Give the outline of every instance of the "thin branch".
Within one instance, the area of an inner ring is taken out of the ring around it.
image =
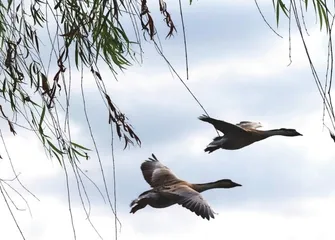
[[[182,7],[181,0],[179,0],[179,4],[180,14],[182,26],[183,37],[184,45],[185,60],[186,68],[186,78],[188,81],[189,77],[189,71],[188,54],[187,47],[186,34],[184,20],[182,9]]]
[[[208,113],[198,99],[193,93],[180,76],[172,65],[169,61],[165,56],[159,47],[155,40],[153,40],[154,43],[156,47],[156,49],[160,56],[163,58],[170,68],[178,78],[180,81],[191,95],[204,112],[208,117],[209,115]],[[220,136],[219,131],[215,129],[218,135]]]
[[[310,34],[308,32],[307,27],[305,21],[304,12],[303,14],[302,0],[299,0],[300,8],[301,15],[303,24],[305,30],[307,35],[309,36]]]
[[[67,197],[68,209],[70,217],[71,225],[74,238],[74,240],[76,240],[77,239],[76,234],[76,232],[74,224],[74,219],[72,211],[71,196],[69,183],[69,179],[67,170],[65,161],[64,160],[63,155],[62,157],[62,161],[64,169],[64,171],[66,182]]]
[[[292,7],[291,9],[292,5],[290,2],[289,13],[289,62],[288,66],[290,66],[292,62],[292,49],[291,34],[291,21],[292,23],[291,19]]]
[[[258,3],[257,0],[254,0],[255,3],[257,8],[263,19],[263,20],[267,25],[278,37],[283,38],[282,36],[273,29],[266,19],[260,8]]]
[[[174,73],[178,78],[187,90],[192,96],[194,99],[202,109],[205,113],[208,117],[209,115],[203,106],[197,98],[186,84],[182,79],[175,69],[174,68],[169,61],[165,56],[157,44],[155,40],[154,43],[159,54],[162,56],[166,63],[167,63]]]
[[[0,180],[3,184],[5,184],[10,188],[17,194],[18,194],[25,203],[27,207],[31,217],[32,217],[32,214],[28,201],[23,197],[24,196],[9,184],[5,181],[7,180]],[[8,194],[8,197],[16,208],[18,210],[26,210],[24,209],[18,209]],[[5,189],[4,187],[4,191],[6,191]],[[7,192],[6,193],[7,195]]]
[[[8,151],[4,138],[2,134],[1,128],[0,130],[0,137],[3,143],[4,148],[10,164],[11,166],[11,168],[15,176],[20,176],[18,175],[20,174],[17,174],[15,169],[11,158]],[[17,177],[17,180],[21,186],[23,188],[37,200],[40,201],[31,191],[26,188],[20,180],[19,177]]]
[[[83,76],[82,74],[81,81],[81,93],[82,97],[83,107],[85,118],[90,135],[92,141],[96,152],[99,164],[102,177],[105,189],[105,190],[109,204],[114,215],[117,219],[121,227],[121,223],[117,216],[115,211],[111,203],[108,190],[106,181],[104,171],[102,164],[101,158],[99,152],[93,133],[90,122],[88,116],[85,97],[83,83]],[[100,91],[99,91],[100,93],[102,92]]]
[[[6,189],[3,187],[2,182],[1,185],[3,188],[4,193],[10,201],[17,211],[25,211],[25,209],[23,208],[19,208],[15,203],[8,193]]]
[[[112,126],[110,127],[111,131],[111,143],[112,159],[113,177],[113,182],[114,206],[115,214],[117,217],[117,200],[116,183],[116,167],[115,162],[114,145],[114,137],[113,128]],[[117,218],[115,216],[114,220],[115,232],[115,239],[117,240],[118,238]],[[121,231],[121,225],[120,227],[120,233]]]
[[[101,239],[103,239],[99,232],[93,223],[90,218],[91,204],[87,193],[86,188],[78,171],[79,167],[75,162],[74,160],[72,166],[72,167],[74,174],[76,178],[77,189],[79,194],[80,200],[83,208],[86,215],[86,221],[87,219],[93,229],[99,237]],[[85,205],[85,204],[83,200],[83,196],[82,196],[80,187],[82,187],[86,199],[88,203],[88,212]]]
[[[81,173],[82,174],[89,180],[98,191],[102,198],[105,203],[106,203],[105,196],[104,198],[103,194],[100,189],[94,181],[86,174],[84,172],[82,169],[78,168],[78,169]]]
[[[22,238],[23,239],[25,240],[26,239],[16,219],[11,209],[7,200],[3,191],[3,187],[1,181],[0,184],[0,189],[1,195],[2,195],[7,206],[7,208],[9,211],[11,215],[13,220],[15,223],[16,227],[20,233],[20,234]]]

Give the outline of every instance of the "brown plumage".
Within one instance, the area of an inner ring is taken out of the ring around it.
[[[141,168],[143,176],[152,189],[144,192],[136,199],[132,201],[130,205],[131,209],[130,213],[134,213],[148,205],[155,208],[163,208],[171,206],[175,204],[179,204],[205,219],[214,218],[214,212],[208,204],[203,198],[200,193],[207,190],[215,188],[233,188],[241,185],[232,181],[229,179],[224,179],[214,182],[199,184],[192,184],[178,178],[172,173],[170,169],[158,161],[158,160],[153,153],[152,157],[142,163]]]
[[[242,148],[247,146],[253,143],[258,141],[263,140],[269,137],[278,135],[290,137],[297,136],[303,136],[294,129],[290,129],[284,128],[269,130],[256,130],[262,125],[258,122],[243,121],[237,124],[233,124],[220,120],[215,119],[207,116],[203,115],[198,118],[202,121],[207,122],[211,124],[218,130],[222,132],[225,136],[219,136],[214,138],[212,142],[206,147],[204,151],[210,153],[220,148],[228,150],[234,150]]]

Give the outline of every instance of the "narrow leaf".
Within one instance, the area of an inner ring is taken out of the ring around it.
[[[84,150],[92,151],[92,150],[84,147],[76,143],[72,142],[69,142],[74,146]]]
[[[49,145],[52,149],[54,151],[61,155],[64,153],[57,148],[48,140],[47,141]]]

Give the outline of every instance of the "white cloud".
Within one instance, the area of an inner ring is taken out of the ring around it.
[[[259,240],[302,238],[308,240],[320,239],[329,240],[335,237],[333,230],[332,220],[335,212],[334,198],[325,198],[323,199],[303,199],[293,203],[295,208],[301,211],[269,213],[263,211],[243,210],[213,207],[218,214],[211,221],[204,220],[187,210],[179,206],[174,206],[167,209],[153,209],[148,207],[133,215],[125,213],[120,214],[122,225],[119,239],[158,239],[184,238],[201,239],[205,238],[218,239],[226,238],[239,240],[257,236]],[[50,198],[46,198],[35,206],[33,218],[27,217],[20,223],[24,225],[23,231],[28,239],[32,238],[37,240],[48,239],[71,239],[72,235],[69,216],[66,205],[60,201]],[[108,237],[113,238],[114,230],[114,221],[110,211],[106,211],[102,214],[93,212],[91,218],[104,238]],[[74,207],[73,211],[75,215],[75,224],[78,230],[77,235],[78,239],[99,239],[90,226],[79,207]],[[20,238],[10,222],[1,221],[4,227],[2,234],[8,238],[15,240]]]
[[[275,84],[294,83],[309,84],[314,82],[312,76],[306,79],[302,79],[294,73],[305,68],[309,74],[309,64],[298,32],[292,33],[292,63],[288,68],[289,58],[289,44],[288,39],[281,39],[274,36],[270,39],[265,40],[261,45],[255,43],[259,53],[248,55],[248,51],[242,56],[218,56],[213,59],[204,56],[204,60],[194,63],[190,60],[192,67],[190,70],[190,80],[184,79],[191,89],[196,92],[200,92],[204,88],[218,84],[222,87],[234,85],[235,86],[243,84]],[[134,101],[135,96],[137,101],[145,101],[155,104],[156,101],[159,105],[166,104],[171,104],[171,102],[165,101],[160,96],[162,92],[174,92],[175,95],[187,97],[187,93],[177,77],[172,75],[167,66],[164,72],[158,73],[150,71],[152,62],[144,62],[142,67],[133,67],[127,72],[119,74],[117,83],[114,79],[107,79],[109,70],[106,68],[102,68],[101,74],[105,80],[106,85],[116,102],[125,102]],[[313,60],[319,70],[325,70],[325,64],[327,57],[326,51],[327,47],[324,35],[319,32],[318,28],[311,30],[309,36],[306,41]],[[85,75],[85,90],[86,94],[97,95],[95,82],[88,72]],[[278,77],[288,71],[292,76],[285,79]],[[184,75],[184,67],[177,67],[179,74]],[[163,61],[157,54],[157,61],[163,65]],[[75,85],[74,89],[80,90],[78,81]],[[80,78],[76,73],[75,78]],[[175,98],[177,102],[179,98]]]
[[[147,213],[139,213],[130,217],[138,220],[131,220],[138,223],[133,225],[131,232],[137,233],[144,232],[143,237],[151,239],[159,238],[166,239],[170,239],[173,237],[180,237],[200,239],[206,238],[215,239],[220,239],[225,238],[238,240],[243,239],[257,237],[257,239],[288,239],[292,238],[313,239],[331,239],[335,236],[332,230],[332,220],[335,209],[332,203],[333,197],[326,199],[307,199],[297,202],[296,208],[303,210],[303,215],[301,212],[295,213],[276,213],[276,214],[249,210],[227,209],[229,208],[215,209],[219,213],[214,220],[209,221],[203,220],[190,213],[178,206],[170,208],[168,213],[157,210],[155,211],[147,209]],[[129,240],[132,235],[126,237],[121,234],[121,238]],[[138,235],[136,239],[142,239],[142,235]],[[159,221],[155,221],[158,215]],[[144,221],[142,219],[151,219]]]

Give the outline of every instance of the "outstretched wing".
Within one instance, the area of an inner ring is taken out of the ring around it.
[[[154,154],[151,154],[153,158],[149,158],[149,160],[144,161],[141,165],[141,170],[144,178],[148,183],[151,187],[156,187],[161,186],[167,184],[176,183],[174,182],[180,181],[171,171],[169,168],[160,163]]]
[[[186,208],[205,219],[210,220],[210,218],[214,218],[214,213],[213,211],[207,202],[203,198],[200,193],[185,185],[180,185],[176,187],[177,188],[167,190],[167,194],[171,194],[175,196],[173,196],[176,200],[178,204]]]
[[[202,121],[210,123],[218,130],[225,134],[238,134],[245,133],[245,130],[239,126],[233,124],[220,120],[215,119],[205,115],[203,115],[198,118],[198,119],[202,120]]]
[[[262,127],[261,123],[259,122],[244,121],[240,121],[242,122],[235,124],[238,126],[244,129],[251,129],[249,130],[256,129]]]

